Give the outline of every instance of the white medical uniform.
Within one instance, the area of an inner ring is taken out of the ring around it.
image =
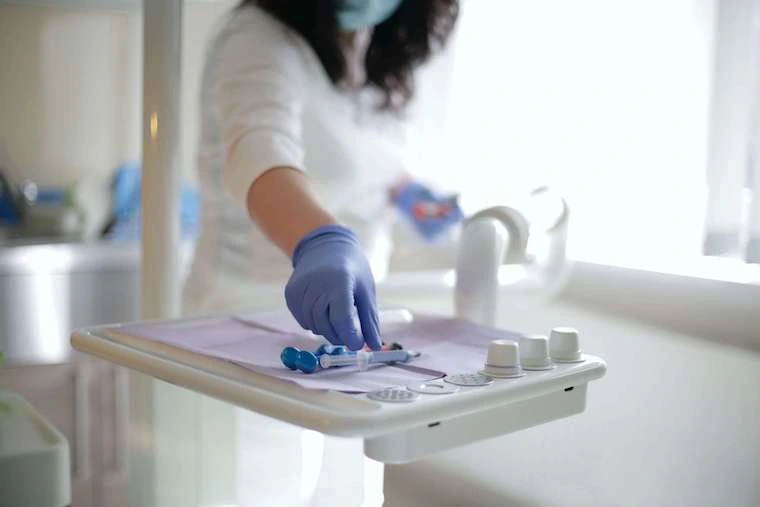
[[[185,296],[194,307],[218,306],[215,301],[230,300],[229,285],[246,287],[254,283],[284,283],[292,270],[289,259],[251,222],[245,206],[246,193],[256,178],[272,167],[289,166],[305,171],[322,205],[358,236],[377,275],[382,276],[390,251],[389,232],[390,226],[389,189],[403,174],[404,123],[398,114],[377,110],[382,98],[377,90],[352,88],[349,84],[333,85],[313,50],[302,37],[268,14],[252,6],[236,10],[210,50],[202,88],[201,128],[198,158],[199,184],[202,196],[202,230]],[[351,80],[362,81],[363,61],[370,33],[358,33],[354,47],[346,49]]]
[[[313,50],[300,35],[258,8],[246,7],[235,10],[210,49],[203,80],[198,172],[202,201],[202,229],[184,296],[185,314],[192,314],[271,306],[273,301],[284,308],[282,290],[292,269],[289,258],[276,248],[251,221],[245,207],[246,192],[257,177],[272,167],[289,166],[306,172],[322,205],[358,235],[377,277],[383,276],[390,253],[391,210],[388,203],[388,190],[403,174],[404,123],[397,114],[379,111],[380,92],[355,86],[364,81],[363,63],[371,32],[358,33],[351,47],[345,49],[349,77],[337,87],[330,80]],[[331,439],[208,399],[201,418],[228,419],[207,424],[218,427],[235,427],[236,447],[233,465],[223,463],[229,458],[214,456],[214,445],[201,443],[208,458],[236,476],[236,497],[225,500],[241,505],[360,505],[369,489],[381,487],[382,468],[365,464],[359,441]]]

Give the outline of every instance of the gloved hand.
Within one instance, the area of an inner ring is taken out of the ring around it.
[[[375,298],[375,283],[368,261],[355,236],[349,229],[335,224],[317,228],[300,240],[293,254],[294,270],[285,288],[285,297],[288,308],[302,327],[326,338],[335,345],[347,345],[352,351],[361,349],[364,341],[373,350],[381,349],[381,342]],[[359,319],[362,335],[358,333],[353,317],[356,312]]]
[[[436,240],[452,227],[462,221],[463,214],[457,202],[457,196],[443,197],[436,196],[424,185],[415,182],[411,182],[402,186],[394,196],[394,204],[413,225],[417,231],[428,241],[432,242]]]

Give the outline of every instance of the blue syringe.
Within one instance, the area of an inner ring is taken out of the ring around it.
[[[364,370],[368,368],[369,364],[401,362],[407,362],[421,354],[408,350],[374,351],[366,351],[362,350],[355,353],[343,355],[323,355],[319,357],[319,363],[322,368],[327,368],[339,366],[350,366],[354,365],[358,366],[360,370]]]

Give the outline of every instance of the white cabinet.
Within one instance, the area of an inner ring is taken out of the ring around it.
[[[127,384],[125,371],[110,364],[76,354],[72,362],[64,364],[0,368],[0,386],[20,395],[65,436],[69,444],[72,504],[78,507],[127,507],[126,443],[126,424]]]

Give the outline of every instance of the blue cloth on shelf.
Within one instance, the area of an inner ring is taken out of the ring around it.
[[[20,214],[16,203],[8,196],[0,194],[0,225],[17,225],[20,221]]]
[[[139,241],[140,237],[141,211],[141,165],[135,162],[129,162],[117,167],[112,191],[114,224],[108,236],[113,241],[119,242],[128,241]],[[200,200],[197,190],[187,184],[182,184],[180,200],[180,213],[181,235],[183,239],[194,239],[197,235],[199,226]]]

